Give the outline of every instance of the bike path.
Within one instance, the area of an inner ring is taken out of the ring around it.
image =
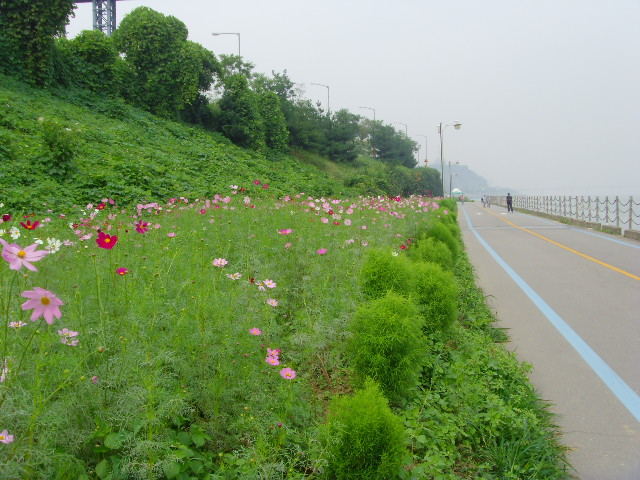
[[[486,209],[476,204],[461,205],[458,217],[468,255],[475,268],[479,286],[483,289],[498,319],[497,325],[509,329],[510,342],[507,347],[516,351],[519,359],[533,364],[531,379],[543,398],[553,404],[552,411],[560,415],[557,420],[563,432],[563,443],[571,448],[569,458],[582,480],[640,480],[640,308],[640,242],[579,229],[538,217],[517,213],[507,213],[504,208],[494,206]]]

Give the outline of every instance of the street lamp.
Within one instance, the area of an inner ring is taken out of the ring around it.
[[[403,125],[405,128],[405,135],[408,139],[407,126],[407,125],[403,123],[399,122],[392,122],[395,124]]]
[[[376,117],[375,109],[370,107],[362,106],[361,106],[358,108],[364,109],[368,109],[373,111],[373,119],[375,123]]]
[[[238,39],[238,56],[241,57],[241,46],[240,33],[231,32],[227,32],[225,33],[212,33],[213,36],[228,35],[237,35]]]
[[[329,90],[330,92],[329,86],[323,84],[315,83],[311,83],[311,85],[321,86],[326,88],[327,90],[327,112],[329,115],[330,111],[330,104],[329,102],[330,98],[329,94],[330,96]]]
[[[425,140],[425,167],[428,167],[428,149],[427,144],[428,140],[426,135],[417,134],[415,135],[420,136],[424,138]]]
[[[459,130],[462,124],[458,121],[455,121],[445,125],[444,126],[442,121],[438,126],[438,130],[440,138],[441,162],[441,180],[442,192],[443,198],[445,193],[444,184],[444,168],[443,145],[443,134],[445,129],[450,126],[453,125],[456,130]]]
[[[451,198],[452,194],[452,176],[457,175],[452,173],[451,166],[452,163],[449,160],[448,165],[448,166],[450,177],[449,194],[449,198]],[[459,163],[460,162],[456,161],[455,164],[458,165]]]

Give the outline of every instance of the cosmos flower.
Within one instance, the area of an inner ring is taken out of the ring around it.
[[[35,230],[38,226],[41,223],[38,221],[37,220],[32,223],[30,220],[27,220],[26,223],[22,222],[20,222],[20,225],[24,228],[28,230]]]
[[[10,244],[0,238],[0,243],[3,245],[2,256],[9,264],[11,270],[20,270],[23,266],[32,271],[38,271],[31,263],[40,260],[49,253],[45,250],[36,251],[38,244],[31,245],[22,249],[18,244]]]
[[[137,232],[143,234],[145,233],[150,229],[148,228],[150,224],[141,220],[139,220],[136,224],[135,229]]]
[[[250,330],[250,334],[256,336],[258,336],[262,334],[261,330],[258,328],[251,328]]]
[[[128,269],[124,267],[121,267],[116,269],[116,273],[121,276],[122,276],[126,275],[129,271]]]
[[[118,241],[118,237],[114,235],[105,234],[104,232],[100,231],[98,233],[98,237],[96,240],[97,245],[102,248],[107,249],[112,249]]]
[[[324,248],[321,248],[317,250],[317,254],[322,255],[326,254],[328,250]]]
[[[1,432],[0,433],[0,443],[7,444],[12,443],[14,440],[14,436],[9,434],[7,429],[6,431],[6,429]]]
[[[222,258],[217,258],[213,260],[213,266],[219,267],[221,268],[228,264],[228,262],[226,259]]]
[[[48,324],[53,324],[54,318],[61,318],[61,312],[59,306],[65,305],[61,300],[57,298],[55,294],[39,287],[34,287],[34,290],[30,291],[23,291],[22,296],[29,299],[24,303],[22,305],[22,310],[33,309],[31,317],[31,321],[35,321],[42,316]]]
[[[288,367],[287,367],[280,370],[280,374],[283,378],[288,379],[292,379],[296,378],[296,372],[290,368]]]

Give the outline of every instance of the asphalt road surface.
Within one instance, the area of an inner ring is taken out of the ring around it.
[[[510,340],[507,347],[515,351],[519,359],[533,365],[531,380],[541,396],[552,404],[551,410],[559,416],[556,420],[563,433],[562,443],[570,448],[569,459],[581,480],[640,480],[640,242],[625,238],[567,225],[495,206],[486,209],[477,203],[466,203],[460,207],[458,218],[469,258],[490,306],[498,318],[496,326],[507,328]]]

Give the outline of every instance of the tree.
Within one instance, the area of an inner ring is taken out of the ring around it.
[[[400,134],[396,129],[379,121],[363,120],[360,136],[368,140],[376,157],[384,162],[396,165],[401,165],[410,168],[415,167],[417,163],[414,157],[414,153],[418,150],[418,144],[414,141],[404,135]]]
[[[214,55],[200,45],[187,40],[188,31],[184,23],[172,16],[166,16],[147,7],[138,7],[124,18],[112,37],[118,50],[125,55],[125,61],[130,65],[134,79],[126,93],[127,99],[154,113],[175,118],[189,105],[197,101],[199,95],[212,85],[214,73],[219,72],[219,65]]]
[[[219,122],[222,133],[234,143],[241,146],[262,150],[266,147],[264,123],[260,113],[260,108],[257,95],[249,88],[247,78],[241,74],[232,74],[225,79],[225,91],[219,102],[220,114]]]
[[[265,137],[266,145],[270,148],[276,151],[282,152],[286,151],[288,145],[289,133],[286,124],[286,119],[280,107],[280,98],[273,92],[266,92],[258,94],[260,115],[264,126]]]
[[[356,137],[359,129],[358,124],[359,116],[351,113],[344,108],[333,114],[328,125],[328,130],[326,133],[326,143],[324,151],[333,161],[340,162],[351,162],[357,158],[357,152]]]
[[[0,30],[2,37],[0,41],[0,47],[8,49],[2,55],[6,58],[2,58],[9,63],[4,68],[7,73],[22,74],[30,81],[38,85],[43,85],[50,79],[50,58],[55,36],[64,33],[66,25],[75,7],[74,0],[0,0]]]

